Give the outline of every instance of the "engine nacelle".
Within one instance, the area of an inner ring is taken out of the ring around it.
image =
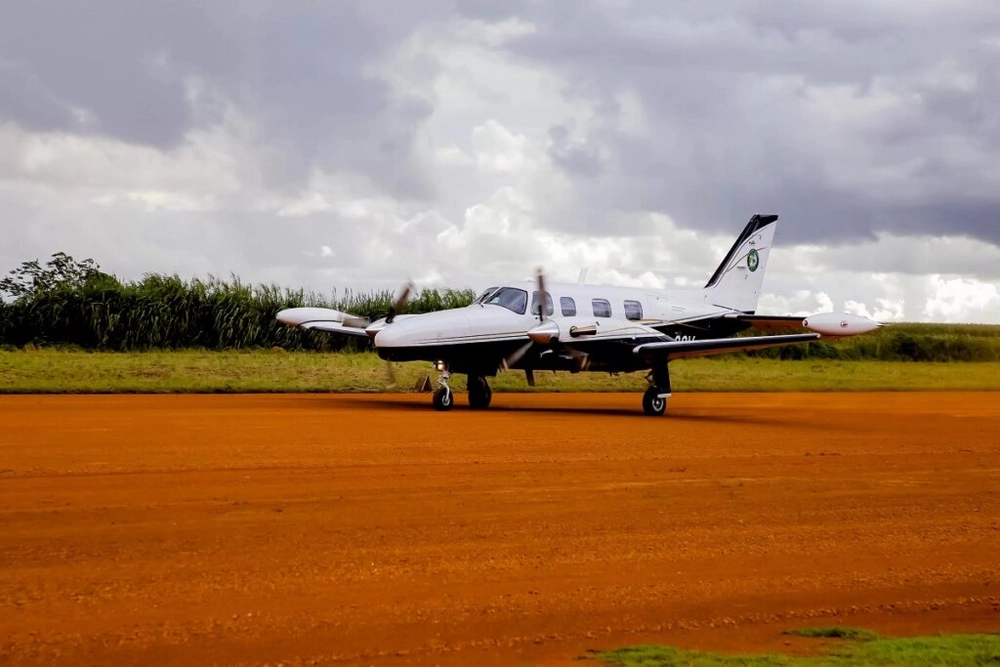
[[[548,320],[535,326],[527,331],[527,336],[534,342],[541,345],[548,345],[554,340],[558,340],[560,333],[560,329],[557,323],[552,320]]]
[[[841,313],[823,313],[806,317],[802,323],[803,327],[813,332],[826,336],[851,336],[869,332],[879,328],[882,324],[863,316]]]

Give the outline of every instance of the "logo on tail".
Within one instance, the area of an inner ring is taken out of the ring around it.
[[[747,266],[751,272],[755,272],[759,265],[759,255],[756,249],[751,249],[747,256]]]

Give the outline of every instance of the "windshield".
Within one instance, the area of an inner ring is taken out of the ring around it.
[[[509,287],[502,287],[491,292],[488,290],[481,299],[480,303],[501,306],[518,314],[524,314],[527,302],[527,291]]]
[[[499,287],[493,286],[488,288],[475,299],[474,304],[481,304],[486,302],[487,298],[491,296]]]

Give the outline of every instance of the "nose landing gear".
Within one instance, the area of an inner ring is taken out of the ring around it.
[[[438,389],[434,392],[432,401],[435,409],[441,411],[445,411],[450,410],[453,404],[453,393],[448,384],[450,377],[450,371],[444,362],[437,362],[435,366],[439,372],[438,385]]]

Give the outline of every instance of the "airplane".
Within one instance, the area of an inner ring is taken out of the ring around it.
[[[703,288],[655,289],[547,282],[540,268],[534,281],[498,283],[482,292],[470,306],[420,314],[399,314],[414,286],[409,282],[384,317],[376,321],[327,308],[301,307],[281,310],[275,317],[282,324],[339,335],[370,339],[380,357],[388,362],[431,361],[439,376],[432,403],[437,410],[448,411],[455,401],[449,381],[453,374],[467,374],[468,404],[473,409],[488,409],[493,395],[487,379],[506,369],[524,370],[528,384],[534,386],[534,371],[602,372],[617,373],[647,371],[649,386],[642,396],[643,413],[652,416],[664,415],[671,392],[669,361],[807,343],[825,337],[845,337],[869,332],[882,325],[866,317],[842,313],[825,313],[807,317],[757,315],[756,311],[778,216],[754,214]],[[765,331],[798,330],[787,334],[733,337],[752,326]]]

